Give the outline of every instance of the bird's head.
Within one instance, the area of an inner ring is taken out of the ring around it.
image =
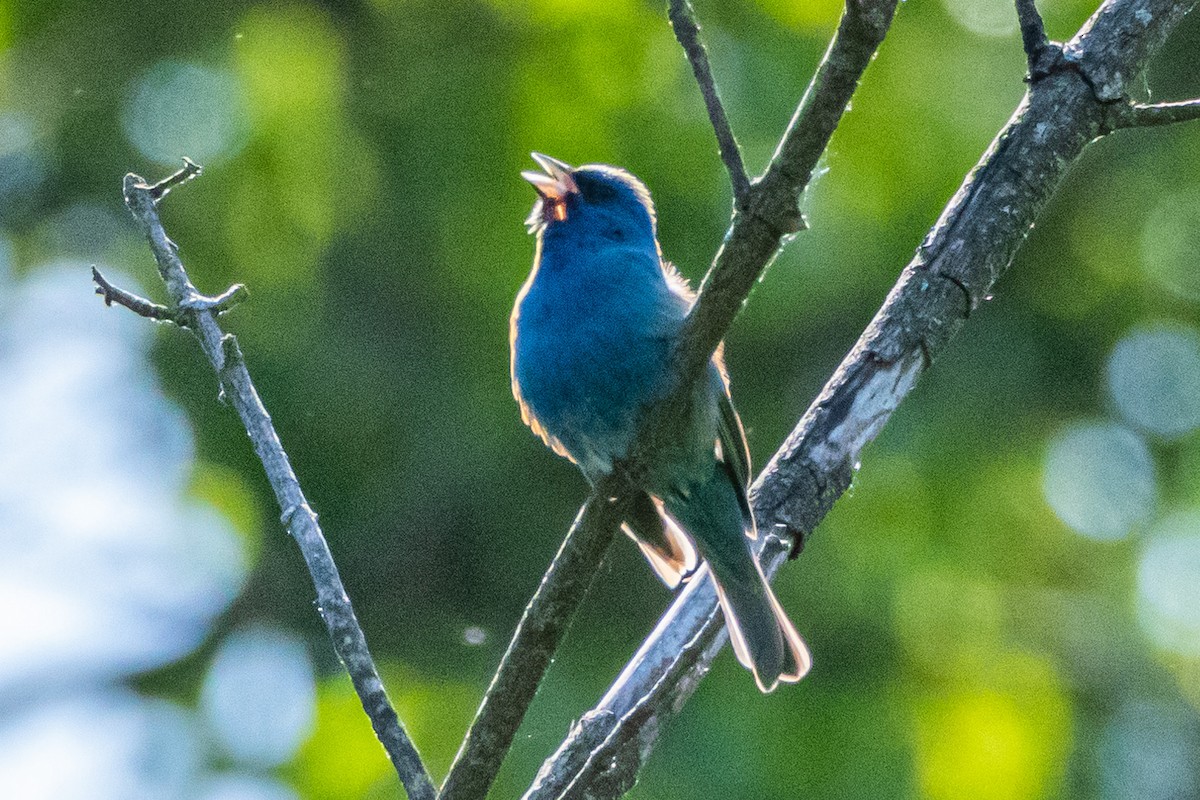
[[[624,170],[606,165],[586,165],[574,168],[562,162],[539,153],[533,153],[532,157],[545,172],[525,171],[521,175],[533,185],[539,196],[526,223],[532,233],[542,236],[605,240],[633,245],[642,245],[655,243],[655,212],[648,190],[642,182]]]

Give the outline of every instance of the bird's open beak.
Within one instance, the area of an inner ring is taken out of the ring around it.
[[[524,179],[531,183],[540,196],[557,209],[568,195],[579,191],[572,174],[573,170],[568,164],[535,151],[531,156],[545,172],[523,171],[521,174]]]

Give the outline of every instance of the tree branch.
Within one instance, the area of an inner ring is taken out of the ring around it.
[[[1111,92],[1124,93],[1126,80],[1139,74],[1152,54],[1196,0],[1108,0],[1065,49],[1076,69],[1058,71],[1035,84],[950,202],[868,328],[755,483],[752,501],[762,529],[774,535],[762,537],[764,570],[771,576],[785,560],[786,547],[773,547],[772,540],[793,541],[793,555],[849,485],[863,447],[874,439],[932,359],[942,352],[978,302],[1006,270],[1027,233],[1065,173],[1089,143],[1104,132]],[[679,711],[708,669],[725,639],[711,582],[706,575],[694,580],[673,604],[598,705],[577,723],[554,756],[547,760],[524,800],[619,797],[630,787],[665,724]]]
[[[431,779],[388,698],[314,512],[310,508],[270,419],[252,382],[234,336],[223,333],[215,316],[244,294],[244,287],[232,289],[213,299],[200,294],[190,282],[175,245],[167,236],[158,215],[156,203],[172,189],[200,173],[200,167],[185,159],[185,168],[153,186],[131,173],[124,178],[124,201],[145,234],[175,308],[167,309],[172,319],[192,330],[216,371],[224,396],[233,404],[248,433],[282,511],[281,521],[300,547],[317,591],[318,609],[328,629],[334,648],[347,670],[376,733],[392,761],[411,800],[432,800],[435,794]],[[120,292],[94,273],[107,302],[115,301],[132,308]]]
[[[1049,73],[1050,66],[1047,62],[1048,51],[1052,51],[1052,56],[1061,57],[1061,49],[1051,44],[1045,32],[1042,18],[1036,7],[1036,0],[1016,0],[1015,5],[1022,37],[1023,47],[1027,57],[1029,82],[1039,80]]]
[[[440,792],[442,798],[483,798],[494,780],[545,672],[565,634],[581,599],[586,593],[622,519],[624,505],[607,499],[610,495],[601,490],[594,493],[581,509],[533,597],[529,602],[473,721]]]
[[[799,196],[806,187],[863,74],[890,27],[898,0],[848,0],[835,35],[763,175],[753,183],[745,210],[737,214],[700,288],[700,298],[687,318],[677,351],[680,373],[686,385],[700,374],[757,280],[783,244],[784,238],[805,226],[798,206]]]
[[[1141,104],[1132,102],[1113,105],[1110,110],[1109,130],[1114,130],[1126,128],[1160,126],[1182,122],[1200,120],[1200,99],[1158,104]]]
[[[850,0],[833,40],[792,119],[764,176],[749,187],[745,210],[737,212],[723,246],[704,281],[679,338],[674,390],[643,414],[638,434],[625,461],[615,466],[611,479],[595,489],[592,497],[620,496],[624,484],[638,485],[638,475],[660,447],[678,438],[678,406],[725,334],[756,281],[782,243],[785,235],[800,229],[799,198],[874,53],[890,25],[898,0]],[[557,587],[558,575],[589,575],[596,570],[621,518],[617,516],[581,514],[523,616],[440,793],[439,800],[473,800],[486,796],[550,661],[590,583],[574,577],[562,588]],[[686,32],[680,42],[699,45],[697,33]],[[523,642],[536,643],[537,652],[526,657]],[[559,559],[571,559],[571,570],[559,570]],[[695,28],[694,15],[686,15]]]
[[[211,296],[196,295],[188,300],[185,307],[191,310],[207,310],[218,315],[222,314],[248,299],[249,293],[247,288],[242,284],[235,284],[219,295]]]
[[[202,173],[203,167],[189,158],[183,157],[183,168],[147,188],[150,198],[156,202],[165,197],[172,189],[189,181]]]
[[[700,39],[700,28],[689,0],[670,0],[668,16],[672,28],[690,63],[704,99],[707,110],[718,144],[719,152],[729,174],[734,196],[735,208],[741,209],[748,198],[750,182],[743,163],[742,156],[718,93],[709,63],[706,49]]]
[[[156,303],[111,284],[93,264],[92,271],[93,281],[96,285],[96,293],[103,297],[106,306],[111,307],[114,303],[130,310],[139,315],[155,321],[171,322],[181,326],[187,324],[182,315],[165,306]]]

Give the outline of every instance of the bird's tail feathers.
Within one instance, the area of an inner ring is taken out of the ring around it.
[[[752,561],[756,577],[731,575],[717,563],[712,564],[717,593],[735,655],[740,663],[752,672],[759,689],[765,693],[773,691],[779,682],[798,682],[811,669],[811,657],[808,648],[772,591],[756,562]]]
[[[751,550],[747,534],[753,527],[752,517],[748,525],[738,498],[739,487],[722,464],[715,462],[712,477],[704,482],[692,484],[685,502],[672,504],[671,511],[691,534],[701,555],[710,565],[734,651],[739,661],[753,672],[760,690],[770,692],[781,682],[796,682],[807,673],[811,665],[809,651],[772,591]]]
[[[784,647],[784,659],[783,668],[779,676],[779,680],[786,683],[795,683],[805,677],[812,667],[812,656],[806,644],[770,587],[764,580],[764,585],[783,639]]]

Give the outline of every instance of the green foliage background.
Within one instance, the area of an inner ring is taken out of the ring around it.
[[[125,134],[136,81],[163,62],[197,64],[234,77],[235,145],[205,160],[205,175],[163,203],[163,219],[202,290],[246,282],[253,300],[228,317],[328,538],[401,713],[438,778],[442,776],[521,611],[585,494],[584,482],[522,427],[508,389],[507,314],[533,254],[522,224],[533,196],[517,174],[534,148],[571,162],[617,163],[637,173],[655,193],[665,254],[698,281],[728,224],[730,194],[698,93],[660,5],[624,0],[310,3],[41,0],[0,5],[0,106],[30,115],[54,154],[49,179],[30,195],[6,198],[1,218],[25,270],[66,254],[119,266],[156,292],[149,255],[125,220],[118,186],[126,170],[160,178],[177,163],[149,159]],[[1160,649],[1139,625],[1134,585],[1140,538],[1098,543],[1070,531],[1044,502],[1040,480],[1048,440],[1071,421],[1109,414],[1104,359],[1123,333],[1150,319],[1200,324],[1198,305],[1164,291],[1147,267],[1157,238],[1145,232],[1157,208],[1190,208],[1192,225],[1171,229],[1194,267],[1200,243],[1200,126],[1122,133],[1093,147],[1072,173],[1005,279],[864,457],[858,481],[776,585],[816,656],[811,678],[763,698],[727,652],[663,741],[632,797],[1115,797],[1106,730],[1123,707],[1144,702],[1182,715],[1192,762],[1199,760],[1200,661]],[[775,261],[728,338],[728,359],[756,465],[764,464],[862,330],[945,203],[1023,95],[1024,61],[1015,27],[987,37],[958,24],[966,16],[1008,20],[1002,0],[907,0],[803,202],[811,226]],[[154,353],[160,379],[199,437],[193,491],[233,519],[255,556],[254,579],[200,653],[136,681],[140,691],[189,703],[221,632],[251,620],[279,623],[310,639],[322,673],[317,730],[284,775],[305,798],[392,797],[398,790],[324,639],[301,558],[281,529],[262,472],[190,336],[161,329]],[[840,8],[834,0],[697,3],[717,77],[751,169],[764,165],[829,39]],[[599,696],[670,600],[630,545],[616,544],[519,738],[495,796],[515,796],[575,719]],[[1200,19],[1184,23],[1146,78],[1155,99],[1199,95]],[[1200,504],[1200,439],[1155,443],[1161,509]],[[121,235],[64,243],[49,222],[83,200],[120,220]],[[1069,38],[1095,7],[1092,0],[1052,0],[1043,8],[1052,38]],[[482,646],[463,640],[472,625],[487,633]]]

